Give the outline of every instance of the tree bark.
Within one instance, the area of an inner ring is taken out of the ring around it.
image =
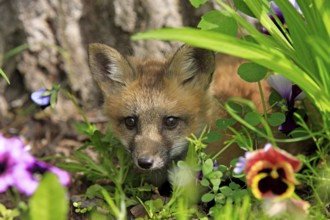
[[[114,47],[124,54],[136,54],[144,56],[162,57],[166,54],[171,52],[180,45],[176,42],[148,41],[131,41],[130,36],[135,33],[166,27],[195,26],[202,13],[213,6],[209,4],[198,10],[192,8],[187,0],[72,0],[68,1],[62,0],[0,0],[0,58],[0,66],[10,78],[11,85],[7,85],[4,80],[0,78],[0,116],[7,116],[16,108],[20,108],[29,103],[29,93],[44,88],[50,89],[53,84],[59,84],[75,95],[83,107],[90,108],[100,106],[101,98],[100,91],[92,79],[87,60],[87,48],[89,43],[96,42],[104,43]],[[14,47],[18,51],[12,51]]]

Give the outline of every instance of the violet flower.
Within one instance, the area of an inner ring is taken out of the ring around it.
[[[300,100],[302,100],[305,96],[301,89],[283,76],[276,74],[272,74],[274,75],[270,75],[267,79],[268,84],[286,100],[286,119],[284,123],[280,125],[278,129],[282,132],[286,134],[288,134],[292,131],[298,127],[294,119],[294,113],[298,110],[295,106],[295,101]]]
[[[42,108],[46,108],[46,107],[50,106],[51,102],[51,92],[50,90],[42,89],[37,91],[36,91],[31,94],[31,100],[36,104]]]
[[[10,187],[15,187],[21,192],[27,195],[32,195],[37,188],[40,180],[43,174],[47,172],[51,172],[57,175],[61,184],[65,186],[69,184],[70,178],[67,172],[53,166],[51,166],[43,162],[36,159],[24,149],[24,144],[18,137],[7,138],[0,134],[0,193],[4,192]]]
[[[24,150],[24,145],[19,139],[15,137],[9,138],[4,137],[1,133],[0,136],[0,193],[5,191],[11,186],[15,184],[16,179],[14,178],[14,174],[17,170],[17,165],[20,164],[24,164],[30,162],[30,157],[26,155],[26,153]]]
[[[14,175],[16,179],[17,180],[15,185],[18,189],[21,193],[22,192],[27,195],[32,195],[35,191],[37,188],[42,176],[43,175],[47,172],[51,172],[55,174],[58,178],[60,183],[64,186],[66,186],[69,184],[70,180],[68,173],[56,167],[52,166],[49,165],[44,162],[36,160],[34,160],[34,161],[28,164],[27,164],[19,169],[16,169],[16,171]]]

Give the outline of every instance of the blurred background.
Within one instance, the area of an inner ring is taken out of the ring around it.
[[[4,127],[8,122],[3,118],[13,119],[15,111],[28,105],[30,92],[41,89],[51,89],[53,84],[59,84],[73,94],[84,109],[92,109],[101,105],[102,100],[99,90],[92,79],[87,60],[87,48],[89,43],[97,42],[109,45],[125,54],[143,56],[162,57],[176,49],[181,44],[156,41],[131,41],[130,36],[135,33],[166,27],[196,26],[202,14],[216,6],[212,1],[197,9],[193,8],[188,0],[72,0],[68,1],[62,0],[0,0],[0,66],[10,79],[10,86],[0,77],[0,126]],[[59,104],[64,112],[63,118],[71,117],[70,104],[66,104],[64,100],[59,99]]]

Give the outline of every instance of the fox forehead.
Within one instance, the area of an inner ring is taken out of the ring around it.
[[[167,89],[173,84],[166,76],[166,65],[167,65],[165,61],[147,60],[140,61],[142,60],[132,59],[134,60],[130,60],[131,66],[136,75],[136,79],[129,84],[124,88],[117,94],[116,93],[116,98],[119,98],[124,105],[122,108],[123,113],[129,115],[134,114],[138,115],[146,112],[164,109],[169,109],[173,108],[177,105],[177,101],[175,99],[171,99],[166,93]],[[110,103],[115,97],[109,97]]]
[[[129,60],[132,68],[137,78],[129,84],[114,96],[108,97],[108,102],[115,104],[117,109],[120,102],[121,115],[126,116],[134,114],[139,115],[146,113],[155,116],[155,113],[162,115],[179,115],[186,114],[193,111],[189,108],[194,108],[194,103],[196,103],[195,110],[199,104],[199,100],[195,93],[182,87],[178,82],[167,77],[168,65],[168,60],[143,60],[134,58]],[[191,101],[187,104],[187,108],[185,108],[185,103],[189,100]],[[190,99],[194,99],[193,103]]]
[[[136,77],[137,77],[136,82],[136,84],[143,88],[155,90],[160,90],[164,89],[166,77],[166,73],[168,70],[168,64],[167,60],[157,60],[143,59],[143,60],[135,58],[134,58],[129,59],[130,63],[131,63],[131,67],[135,73]]]

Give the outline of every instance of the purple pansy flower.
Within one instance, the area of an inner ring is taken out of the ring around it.
[[[57,175],[61,184],[65,186],[69,184],[70,178],[67,172],[60,169],[56,167],[48,165],[44,162],[36,160],[35,158],[24,149],[24,144],[18,137],[7,138],[0,134],[0,193],[4,192],[10,187],[15,187],[21,192],[27,195],[33,194],[37,187],[40,179],[43,174],[47,172],[51,172]]]
[[[22,192],[27,195],[32,195],[37,188],[40,180],[43,174],[47,173],[45,172],[51,172],[58,176],[59,181],[63,186],[67,186],[69,184],[70,180],[68,173],[56,167],[52,166],[49,165],[44,162],[36,160],[35,160],[29,164],[27,164],[19,169],[15,170],[17,171],[14,175],[17,180],[15,185],[18,189],[21,193]],[[23,181],[18,181],[20,180],[25,180]]]
[[[39,106],[43,108],[50,106],[51,102],[51,92],[50,90],[42,89],[37,91],[36,91],[31,94],[31,100]]]
[[[305,95],[302,91],[298,86],[294,84],[286,78],[284,76],[276,74],[272,74],[274,75],[270,75],[267,79],[268,84],[286,100],[286,105],[287,109],[286,114],[286,118],[285,122],[281,125],[279,127],[279,131],[280,131],[286,134],[290,133],[293,130],[298,127],[294,119],[294,114],[297,110],[295,107],[295,101],[304,99]]]
[[[1,133],[0,136],[0,193],[6,191],[8,187],[9,187],[15,184],[14,172],[16,172],[17,166],[19,164],[24,164],[29,162],[30,161],[30,157],[26,155],[26,153],[24,150],[24,145],[19,139],[15,137],[9,138],[4,137]]]

